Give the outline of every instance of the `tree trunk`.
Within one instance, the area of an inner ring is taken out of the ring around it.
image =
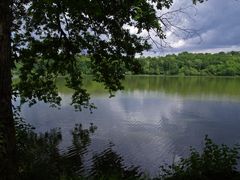
[[[11,73],[11,43],[10,38],[11,40],[11,34],[10,29],[11,21],[10,0],[0,0],[0,131],[0,174],[0,180],[11,180],[16,179],[16,143],[14,122],[12,109],[12,105],[11,98],[12,100]]]

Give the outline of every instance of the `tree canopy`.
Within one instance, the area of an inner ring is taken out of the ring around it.
[[[89,95],[86,90],[82,88],[82,72],[81,67],[75,58],[79,55],[86,54],[91,58],[91,66],[95,80],[99,82],[103,82],[105,86],[111,93],[119,89],[122,89],[121,82],[126,71],[138,72],[140,68],[139,62],[134,59],[135,55],[151,48],[149,41],[150,37],[142,36],[142,32],[147,31],[152,31],[161,39],[165,38],[163,25],[157,12],[165,8],[170,8],[173,2],[172,0],[153,0],[149,1],[141,0],[128,1],[122,0],[116,0],[112,1],[104,0],[81,0],[75,1],[71,0],[40,0],[32,1],[14,0],[11,7],[13,13],[12,34],[12,57],[14,61],[20,64],[19,76],[20,82],[14,87],[14,91],[21,97],[22,102],[30,101],[30,103],[35,103],[37,99],[55,104],[59,104],[61,99],[58,95],[57,88],[55,83],[58,76],[65,76],[68,87],[73,89],[72,103],[76,108],[87,107],[93,107],[89,102]],[[132,34],[129,28],[137,28],[137,34]]]

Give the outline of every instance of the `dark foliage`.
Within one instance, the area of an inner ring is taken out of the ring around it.
[[[239,157],[239,153],[240,147],[236,145],[232,149],[225,145],[220,146],[213,143],[211,139],[210,140],[206,135],[205,140],[205,146],[202,153],[197,152],[195,149],[191,148],[190,151],[191,153],[189,157],[185,159],[181,159],[181,160],[178,164],[167,167],[162,166],[161,169],[160,178],[158,179],[175,180],[227,180],[225,179],[231,180],[235,180],[240,179],[240,173],[237,168]]]

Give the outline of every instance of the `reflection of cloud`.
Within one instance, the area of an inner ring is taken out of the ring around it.
[[[97,126],[99,127],[94,141],[97,144],[93,144],[91,149],[95,151],[100,148],[97,142],[103,143],[104,139],[113,142],[116,146],[117,152],[121,154],[126,160],[129,165],[132,161],[136,165],[140,165],[149,172],[155,172],[156,168],[165,160],[169,162],[169,159],[172,160],[175,150],[172,133],[176,131],[176,127],[178,122],[175,116],[182,111],[182,107],[183,103],[182,99],[177,96],[170,97],[163,94],[144,91],[131,91],[133,92],[120,93],[110,100],[98,99],[96,103],[100,108],[95,117],[98,117]],[[180,126],[178,131],[182,132],[185,131],[184,126]]]
[[[69,106],[71,102],[71,98],[72,98],[71,94],[61,93],[59,93],[59,97],[60,96],[62,100],[61,101],[61,105],[62,107]]]
[[[109,105],[109,109],[115,113],[119,113],[120,119],[124,119],[128,123],[133,123],[138,122],[136,123],[152,124],[159,125],[159,122],[163,119],[173,119],[173,114],[177,112],[181,111],[182,101],[178,96],[166,97],[167,96],[161,93],[157,93],[140,91],[133,91],[127,95],[125,94],[118,94],[114,99]]]

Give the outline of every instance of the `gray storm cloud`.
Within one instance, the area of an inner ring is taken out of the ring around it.
[[[225,51],[240,50],[240,1],[236,0],[209,0],[204,3],[195,6],[191,5],[191,0],[175,0],[173,5],[169,11],[175,10],[181,8],[186,8],[185,10],[186,14],[179,13],[180,18],[177,17],[178,21],[174,22],[176,25],[186,29],[191,29],[193,32],[189,37],[178,29],[172,29],[172,32],[168,31],[166,32],[167,36],[167,40],[171,46],[171,48],[159,49],[153,46],[152,50],[143,54],[147,56],[154,56],[171,53],[175,53],[184,51],[197,52],[214,52]]]

